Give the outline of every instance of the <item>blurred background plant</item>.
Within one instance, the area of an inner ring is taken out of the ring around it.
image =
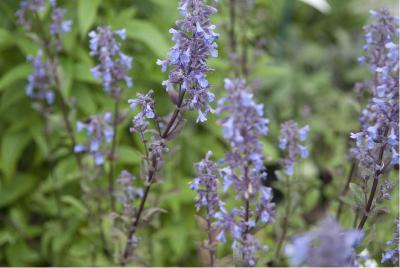
[[[310,157],[298,164],[293,181],[291,203],[297,205],[288,223],[290,228],[286,237],[305,231],[322,219],[326,211],[334,213],[351,164],[347,154],[350,145],[349,132],[359,129],[358,116],[368,97],[353,89],[355,84],[368,78],[368,68],[357,64],[357,58],[363,54],[363,27],[369,20],[369,10],[385,6],[393,13],[399,12],[396,0],[380,1],[322,1],[220,0],[217,6],[220,12],[212,19],[221,35],[219,42],[219,58],[209,60],[209,65],[216,70],[208,75],[218,99],[223,93],[223,78],[238,75],[246,78],[254,91],[258,102],[264,104],[266,115],[271,121],[269,135],[263,140],[269,175],[267,184],[273,187],[278,218],[284,213],[285,185],[278,160],[281,156],[278,145],[280,124],[290,119],[310,126],[309,142]],[[106,256],[120,246],[112,241],[122,235],[112,224],[112,219],[107,211],[107,193],[98,190],[82,198],[81,190],[94,185],[100,189],[107,187],[107,180],[93,180],[98,174],[89,174],[83,184],[73,155],[69,154],[67,136],[60,113],[52,113],[48,119],[48,127],[25,94],[27,79],[32,70],[26,59],[28,55],[36,55],[38,48],[33,35],[27,35],[16,23],[15,13],[18,8],[18,1],[2,0],[0,7],[0,266],[51,266],[112,265],[112,260]],[[166,77],[155,63],[158,58],[163,59],[172,43],[168,31],[178,17],[177,0],[89,0],[59,1],[59,5],[67,10],[66,18],[73,21],[71,31],[63,36],[63,48],[59,60],[63,95],[72,107],[71,121],[86,120],[91,115],[104,113],[113,107],[112,101],[91,74],[90,69],[96,65],[94,59],[89,56],[88,33],[98,25],[111,25],[113,29],[126,28],[127,40],[123,45],[124,52],[134,58],[133,67],[129,74],[134,80],[134,87],[123,90],[126,99],[153,88],[159,114],[164,114],[171,110],[171,104],[161,83]],[[201,241],[204,235],[195,224],[194,194],[187,185],[195,177],[193,163],[199,162],[209,149],[213,150],[216,159],[221,159],[226,149],[215,115],[210,115],[206,124],[187,124],[179,139],[173,142],[162,174],[163,182],[156,187],[148,203],[166,213],[148,215],[149,223],[139,231],[141,245],[137,253],[141,258],[141,265],[166,266],[195,266],[202,263],[202,256],[195,241]],[[367,249],[370,257],[380,263],[382,252],[386,242],[392,239],[393,222],[398,215],[398,194],[394,194],[381,211],[369,218],[368,233],[358,249]],[[140,137],[129,132],[131,114],[127,102],[120,105],[125,118],[118,128],[116,174],[125,169],[138,177],[141,164]],[[282,231],[277,224],[267,227],[260,237],[261,243],[272,247]],[[356,202],[347,197],[340,223],[347,228],[353,227],[354,217],[352,206],[357,207]],[[273,250],[268,250],[258,264],[287,265],[287,260],[275,260]],[[217,256],[228,255],[230,247],[218,247]],[[353,195],[360,197],[358,184],[351,184],[350,189]],[[394,184],[398,174],[398,167],[389,178]],[[46,137],[42,131],[51,128],[52,137]],[[85,141],[85,134],[77,133],[78,142]],[[197,115],[191,113],[188,120],[195,121]],[[55,148],[49,152],[49,143]],[[107,246],[106,251],[102,250],[104,242]],[[323,2],[322,7],[314,2]]]

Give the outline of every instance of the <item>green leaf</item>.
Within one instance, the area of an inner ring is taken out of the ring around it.
[[[37,263],[40,259],[40,257],[38,253],[33,249],[27,245],[24,241],[19,241],[19,242],[9,245],[11,246],[6,247],[5,254],[6,254],[7,262],[9,266],[36,266],[32,264],[37,264]]]
[[[13,44],[15,40],[12,37],[9,31],[0,28],[0,49],[3,49],[8,47]]]
[[[80,32],[82,36],[85,36],[87,32],[92,25],[95,19],[97,12],[97,10],[101,2],[100,0],[81,0],[79,1],[78,2],[78,20]]]
[[[141,41],[147,45],[156,55],[160,57],[164,57],[168,50],[168,45],[164,37],[159,30],[150,23],[146,21],[142,20],[135,20],[131,20],[131,21],[127,23],[126,28],[128,37]]]
[[[0,208],[2,208],[11,204],[21,197],[32,191],[35,188],[37,179],[33,176],[29,174],[25,174],[19,173],[13,179],[10,185],[4,185],[0,190]]]
[[[68,205],[69,205],[74,208],[83,215],[86,215],[87,213],[87,208],[83,205],[81,201],[72,196],[62,196],[61,198],[62,202]]]
[[[4,135],[2,140],[1,149],[1,157],[0,168],[4,173],[6,178],[11,177],[15,171],[17,162],[23,150],[29,141],[30,139],[29,132],[24,131],[18,132],[12,132],[10,131]]]
[[[136,164],[140,163],[141,159],[141,156],[139,152],[128,146],[121,146],[123,145],[119,146],[118,147],[116,151],[117,151],[117,163],[124,164]]]
[[[96,105],[89,88],[82,86],[81,87],[72,89],[72,95],[76,97],[77,103],[78,108],[81,110],[87,115],[95,114],[96,112]]]
[[[0,79],[0,91],[1,91],[12,84],[13,83],[21,79],[26,79],[26,78],[32,70],[30,65],[26,63],[24,63],[15,67],[4,74]]]

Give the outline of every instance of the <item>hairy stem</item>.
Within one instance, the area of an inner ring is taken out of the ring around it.
[[[357,165],[357,162],[354,158],[347,178],[346,183],[340,195],[340,197],[344,197],[347,193],[349,189],[349,186],[355,173]],[[339,199],[339,206],[336,215],[337,220],[339,221],[343,208],[344,203],[342,199]]]
[[[212,231],[213,233],[211,222],[210,214],[210,210],[208,206],[206,207],[207,213],[207,222],[208,240],[208,250],[209,252],[210,262],[209,266],[212,267],[214,266],[215,260],[214,249],[212,248],[213,246],[213,236]],[[207,203],[208,205],[210,203],[209,198],[209,189],[206,193],[206,197]]]
[[[363,215],[359,224],[358,227],[359,230],[362,230],[368,218],[369,214],[371,211],[372,206],[377,188],[378,188],[379,178],[379,177],[384,171],[384,167],[380,170],[375,171],[373,182],[367,204],[366,205]],[[383,159],[384,153],[386,146],[386,141],[381,147],[379,153],[378,161],[378,165],[382,166],[383,164]],[[384,131],[384,135],[382,136],[386,137],[389,131],[389,127],[386,127]]]
[[[282,227],[282,232],[280,237],[279,238],[275,253],[276,259],[276,260],[280,260],[281,249],[284,242],[286,238],[288,229],[289,217],[291,210],[291,189],[290,185],[289,176],[286,176],[286,194],[285,196],[286,200],[285,213],[283,218]]]

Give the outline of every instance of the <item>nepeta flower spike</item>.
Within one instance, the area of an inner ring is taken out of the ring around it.
[[[55,99],[54,93],[51,88],[53,82],[51,78],[50,71],[51,67],[49,62],[43,60],[43,55],[42,51],[39,51],[36,57],[28,56],[28,61],[32,64],[33,70],[32,74],[28,78],[28,84],[26,87],[26,95],[35,101],[41,102],[43,105],[43,100],[48,105],[52,105],[54,102],[54,97]]]
[[[366,44],[364,48],[367,52],[367,56],[360,58],[361,62],[369,64],[374,81],[367,83],[372,96],[367,106],[362,112],[360,117],[361,131],[357,133],[351,133],[351,137],[356,141],[356,146],[351,150],[352,154],[359,162],[364,171],[364,178],[372,177],[374,173],[380,173],[382,169],[382,163],[379,158],[381,148],[383,148],[383,158],[390,158],[389,164],[397,164],[399,160],[399,131],[398,127],[399,123],[399,88],[398,81],[399,63],[398,44],[399,34],[398,27],[399,19],[390,15],[388,11],[383,10],[379,12],[371,11],[371,17],[377,21],[376,23],[366,26]]]
[[[75,153],[87,152],[92,156],[97,166],[98,165],[103,165],[105,161],[105,157],[109,154],[109,145],[113,139],[114,133],[113,129],[111,125],[112,121],[112,114],[109,112],[103,113],[105,114],[91,116],[87,123],[77,122],[77,131],[80,132],[86,130],[89,140],[82,144],[77,144],[74,149]]]
[[[167,91],[174,90],[175,85],[180,87],[179,94],[183,94],[182,96],[187,92],[189,96],[184,101],[183,105],[187,105],[189,109],[198,111],[198,116],[197,121],[204,122],[207,118],[207,113],[213,110],[209,104],[214,98],[214,94],[208,91],[210,86],[206,78],[207,74],[210,70],[207,66],[206,62],[209,57],[218,57],[216,41],[218,34],[214,33],[215,26],[211,24],[210,17],[218,11],[214,8],[206,4],[207,0],[181,0],[179,7],[180,12],[184,19],[176,21],[177,29],[169,29],[172,36],[172,40],[177,44],[170,49],[168,60],[158,60],[156,63],[162,66],[162,71],[166,71],[169,66],[171,68],[168,80],[164,81],[163,84]]]
[[[307,137],[310,127],[307,125],[302,128],[299,128],[297,122],[293,121],[294,120],[289,120],[281,125],[281,133],[279,139],[279,146],[281,150],[285,152],[285,156],[283,162],[286,169],[287,176],[292,176],[294,172],[294,166],[296,162],[298,162],[298,157],[305,158],[308,156],[308,149],[300,143],[305,141]]]
[[[242,261],[241,265],[248,266],[254,266],[256,263],[256,253],[260,250],[265,250],[268,248],[261,245],[250,231],[256,227],[259,222],[265,223],[272,222],[274,215],[274,205],[271,201],[272,197],[272,193],[271,189],[262,185],[262,180],[266,178],[266,174],[263,170],[263,162],[264,158],[262,151],[261,137],[267,134],[268,130],[268,119],[263,118],[263,105],[257,104],[253,101],[253,95],[249,92],[245,86],[245,81],[238,79],[225,79],[225,88],[228,94],[218,102],[217,114],[227,113],[227,116],[221,120],[225,139],[229,142],[231,150],[223,160],[224,166],[221,170],[223,178],[223,190],[225,191],[233,184],[237,195],[236,198],[243,201],[244,205],[237,209],[227,212],[222,206],[220,211],[216,215],[219,220],[217,224],[221,230],[217,237],[218,241],[225,242],[225,232],[230,231],[233,238],[233,242],[232,246],[236,253],[241,256]]]
[[[132,66],[132,58],[121,52],[120,44],[116,39],[117,36],[124,41],[126,37],[126,33],[125,29],[114,31],[113,32],[109,26],[105,26],[103,27],[98,27],[96,31],[92,31],[89,33],[90,41],[90,55],[97,57],[100,63],[98,65],[91,69],[92,75],[97,79],[101,80],[105,91],[111,94],[117,94],[120,89],[118,83],[124,79],[128,87],[132,87],[132,79],[127,75]]]

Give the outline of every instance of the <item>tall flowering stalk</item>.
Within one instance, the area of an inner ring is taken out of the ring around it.
[[[215,41],[219,35],[213,32],[215,26],[211,24],[210,17],[217,12],[215,8],[206,4],[208,0],[181,0],[179,4],[179,10],[184,19],[176,21],[177,29],[170,29],[172,40],[176,43],[171,49],[166,60],[158,60],[157,64],[161,65],[163,72],[170,68],[168,79],[162,83],[170,95],[178,95],[173,113],[164,121],[154,110],[155,102],[152,96],[152,89],[146,94],[137,94],[137,98],[129,100],[132,110],[140,109],[132,121],[133,125],[131,131],[140,135],[145,153],[144,159],[146,164],[142,172],[145,185],[142,198],[132,223],[127,233],[127,242],[120,258],[120,264],[125,265],[133,254],[134,249],[130,242],[134,240],[136,231],[141,219],[151,186],[157,181],[157,173],[162,167],[164,153],[168,151],[166,141],[175,138],[183,126],[182,110],[198,110],[197,122],[202,122],[206,120],[208,112],[212,111],[209,103],[214,100],[214,94],[209,91],[210,85],[205,77],[211,69],[207,65],[207,60],[210,56],[217,57],[217,45]],[[155,128],[151,128],[151,121],[153,121]]]
[[[62,87],[60,77],[58,71],[59,64],[57,59],[59,50],[62,50],[61,35],[70,31],[72,23],[70,20],[64,20],[65,10],[57,6],[56,0],[28,0],[20,2],[20,8],[16,13],[18,23],[23,27],[26,31],[36,33],[40,40],[40,49],[36,57],[29,56],[28,59],[32,64],[34,71],[28,78],[29,83],[26,89],[26,94],[35,101],[41,101],[41,107],[43,107],[43,99],[50,105],[58,99],[64,123],[68,137],[71,143],[71,151],[73,151],[76,144],[75,136],[69,116],[69,110],[68,103],[62,93]],[[45,9],[47,3],[51,5],[50,14],[50,21],[47,21],[46,18],[41,19],[40,13]],[[76,155],[77,164],[81,167],[80,157]]]
[[[111,209],[115,211],[114,193],[113,195],[114,184],[115,154],[117,142],[117,127],[120,120],[119,107],[120,96],[122,91],[121,82],[124,81],[128,87],[132,87],[132,78],[127,74],[132,66],[132,58],[128,56],[121,51],[121,43],[116,39],[126,40],[126,30],[124,29],[114,31],[108,26],[102,26],[89,33],[90,41],[90,55],[96,58],[99,63],[91,69],[92,74],[95,79],[101,80],[104,91],[110,95],[114,101],[114,109],[113,113],[108,112],[101,116],[92,116],[88,128],[87,128],[89,136],[93,135],[91,129],[95,128],[99,131],[94,135],[89,150],[93,155],[97,165],[102,165],[107,158],[110,164],[108,175],[108,187]],[[75,152],[89,151],[80,144],[75,147]],[[84,124],[78,122],[78,131],[83,128]],[[105,144],[110,144],[109,148],[98,151],[100,148],[108,146]],[[100,136],[105,136],[105,138],[100,138]]]
[[[231,232],[233,239],[232,247],[241,260],[240,266],[254,266],[256,262],[256,253],[260,250],[264,250],[268,248],[261,245],[252,232],[261,225],[271,222],[274,217],[274,205],[271,201],[272,193],[270,188],[263,186],[262,180],[266,179],[266,174],[263,170],[264,157],[262,151],[261,137],[268,133],[268,119],[263,118],[263,105],[254,103],[252,95],[245,86],[245,81],[238,79],[225,79],[225,88],[228,95],[219,101],[217,113],[224,116],[221,122],[223,129],[224,138],[229,142],[231,149],[223,160],[220,173],[223,178],[223,190],[227,191],[231,186],[235,189],[236,197],[242,204],[239,209],[233,209],[229,211],[221,205],[220,210],[214,215],[217,219],[217,225],[220,231],[217,235],[217,240],[226,243],[226,232]]]
[[[214,235],[216,231],[215,224],[213,224],[215,221],[217,213],[224,204],[219,198],[218,192],[219,186],[219,179],[221,171],[218,167],[217,163],[211,160],[212,153],[210,150],[203,160],[195,164],[198,177],[194,179],[191,184],[191,189],[196,191],[197,193],[195,205],[198,212],[201,208],[205,208],[206,212],[205,218],[206,224],[205,228],[208,234],[208,239],[206,248],[209,253],[209,266],[215,266],[215,240]]]
[[[398,82],[399,62],[398,44],[399,34],[398,26],[399,19],[390,15],[388,11],[384,10],[379,12],[371,11],[371,17],[376,20],[376,23],[366,26],[366,45],[364,46],[367,56],[360,58],[360,62],[368,64],[374,78],[373,81],[367,82],[366,86],[372,95],[367,106],[362,112],[360,117],[361,131],[357,133],[351,133],[351,138],[356,141],[356,146],[350,151],[356,160],[357,159],[362,179],[368,182],[371,178],[373,182],[369,196],[364,208],[364,212],[358,228],[362,229],[371,211],[375,195],[381,177],[391,166],[399,162],[399,88]]]
[[[276,249],[276,258],[279,259],[280,255],[281,248],[286,238],[288,229],[289,219],[290,214],[292,210],[292,204],[291,198],[292,192],[290,179],[293,177],[295,164],[299,161],[300,158],[306,158],[308,155],[308,149],[301,143],[305,141],[307,137],[310,127],[307,125],[299,129],[298,123],[292,120],[289,120],[281,125],[281,131],[279,139],[279,147],[284,153],[284,157],[282,161],[286,171],[285,186],[286,190],[285,199],[285,210],[283,218],[281,235],[280,235]]]

